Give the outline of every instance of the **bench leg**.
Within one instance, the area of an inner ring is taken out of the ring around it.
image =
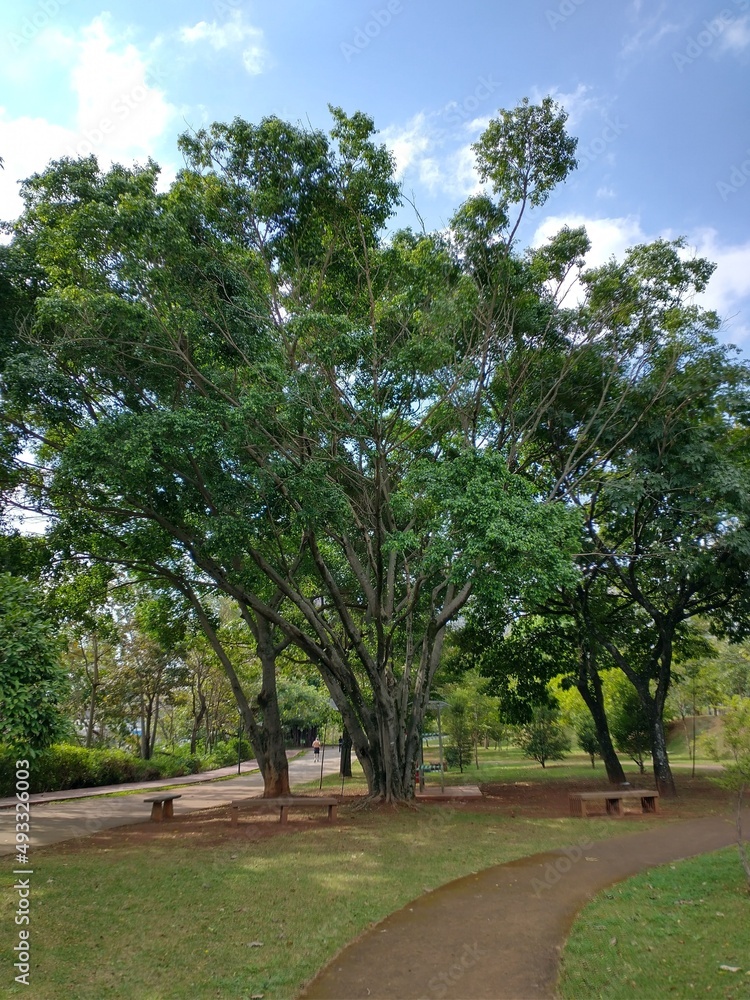
[[[328,818],[329,822],[335,822],[337,818],[337,805],[328,805]]]
[[[163,817],[162,802],[152,802],[151,821],[158,822],[162,821]]]
[[[280,806],[280,823],[283,824],[287,823],[288,817],[288,807],[284,806]]]
[[[164,802],[163,811],[163,818],[166,820],[173,818],[174,814],[174,803],[171,799]]]
[[[606,810],[608,814],[623,816],[622,801],[620,798],[606,798]]]
[[[654,797],[649,796],[641,798],[642,813],[654,813],[658,812],[658,800]]]

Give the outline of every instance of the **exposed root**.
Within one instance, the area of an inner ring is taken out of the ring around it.
[[[375,794],[365,796],[359,801],[351,806],[352,812],[356,812],[378,808],[388,807],[394,810],[401,808],[407,808],[414,811],[420,811],[421,807],[412,799],[402,799],[382,794]]]

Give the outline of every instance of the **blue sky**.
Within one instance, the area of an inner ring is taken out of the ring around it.
[[[621,0],[617,3],[600,0],[462,0],[277,0],[273,3],[244,0],[114,0],[15,0],[0,9],[0,151],[6,166],[0,177],[0,218],[13,218],[18,212],[17,182],[58,156],[95,152],[103,165],[153,157],[163,166],[165,183],[181,165],[175,139],[181,131],[239,115],[252,121],[272,113],[316,127],[328,127],[328,103],[369,113],[396,156],[400,178],[428,228],[442,227],[462,200],[477,189],[470,146],[498,108],[550,94],[570,112],[569,128],[579,139],[579,171],[526,223],[525,242],[539,244],[566,222],[587,225],[593,244],[590,262],[595,264],[633,244],[661,236],[686,236],[692,249],[719,264],[704,302],[726,317],[722,338],[750,349],[750,0]],[[415,213],[406,205],[400,221],[417,225]]]

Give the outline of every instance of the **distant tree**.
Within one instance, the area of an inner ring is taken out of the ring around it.
[[[60,642],[54,637],[53,625],[46,616],[38,593],[32,584],[3,572],[0,576],[0,743],[9,745],[25,756],[30,756],[61,737],[66,732],[66,725],[59,707],[66,691],[66,679],[59,663]]]
[[[723,776],[719,779],[720,784],[736,793],[736,820],[738,851],[750,890],[750,860],[743,835],[742,812],[745,791],[750,784],[750,698],[735,697],[728,710],[722,718],[722,730],[720,738],[710,737],[706,739],[705,744],[709,753],[714,759],[725,761]]]
[[[446,688],[449,706],[447,724],[452,725],[452,713],[460,709],[465,715],[465,722],[460,723],[468,728],[476,766],[479,767],[478,750],[480,743],[486,746],[493,731],[498,733],[500,701],[490,696],[487,691],[490,681],[486,678],[481,677],[477,668],[464,673],[458,682]]]
[[[571,742],[565,727],[560,723],[556,709],[546,706],[536,706],[533,711],[532,720],[519,728],[517,742],[524,755],[539,762],[544,769],[548,760],[555,761],[562,760],[571,749]]]
[[[474,746],[471,708],[469,695],[464,691],[457,689],[450,693],[447,697],[449,707],[444,711],[443,717],[446,732],[451,740],[446,748],[446,760],[449,766],[458,766],[461,772],[470,765]]]
[[[638,694],[629,682],[625,681],[621,684],[611,716],[610,726],[617,749],[631,758],[637,765],[641,774],[645,774],[645,763],[651,748],[651,729],[649,717],[644,708]]]
[[[579,721],[575,729],[577,742],[581,749],[590,756],[592,768],[595,768],[595,757],[600,755],[600,750],[596,727],[592,719],[583,717]]]

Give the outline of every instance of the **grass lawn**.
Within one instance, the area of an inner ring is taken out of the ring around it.
[[[560,992],[565,1000],[630,1000],[634,997],[662,998],[719,997],[729,1000],[750,999],[750,949],[747,944],[750,925],[750,898],[735,847],[730,849],[654,869],[602,892],[584,909],[575,924],[564,952]]]
[[[273,816],[243,824],[232,832],[225,810],[209,810],[172,824],[117,830],[34,852],[31,909],[32,988],[13,984],[10,961],[0,981],[0,997],[28,996],[42,1000],[100,1000],[105,997],[145,1000],[289,998],[344,945],[368,927],[423,892],[474,870],[578,842],[583,834],[595,840],[649,827],[674,817],[725,810],[725,794],[679,777],[680,786],[689,789],[680,806],[667,803],[662,818],[567,819],[567,783],[593,779],[606,784],[605,772],[582,755],[544,769],[513,751],[481,751],[479,770],[447,773],[450,783],[506,783],[516,801],[560,798],[559,811],[515,813],[494,795],[476,807],[433,804],[412,809],[341,810],[338,825],[297,814],[283,832]],[[17,939],[13,916],[17,904],[10,877],[0,887],[0,951],[8,957]],[[344,792],[352,796],[367,790],[357,764],[354,777],[345,781]],[[326,792],[341,792],[341,779],[336,774],[323,779]],[[431,774],[427,783],[439,784],[439,775]]]
[[[32,989],[12,983],[10,963],[4,964],[3,996],[30,996],[44,1000],[100,1000],[107,997],[143,1000],[264,997],[268,1000],[291,997],[335,952],[364,929],[430,888],[477,869],[577,841],[584,832],[594,839],[623,833],[630,821],[511,818],[499,812],[428,806],[417,809],[344,811],[339,825],[295,818],[288,832],[258,839],[259,824],[245,824],[233,839],[227,839],[227,815],[216,816],[216,837],[182,834],[178,824],[159,829],[157,839],[138,843],[124,831],[108,831],[76,844],[36,850],[33,868],[31,923]],[[13,918],[15,898],[7,878],[0,894],[0,949],[7,957],[17,939]]]

